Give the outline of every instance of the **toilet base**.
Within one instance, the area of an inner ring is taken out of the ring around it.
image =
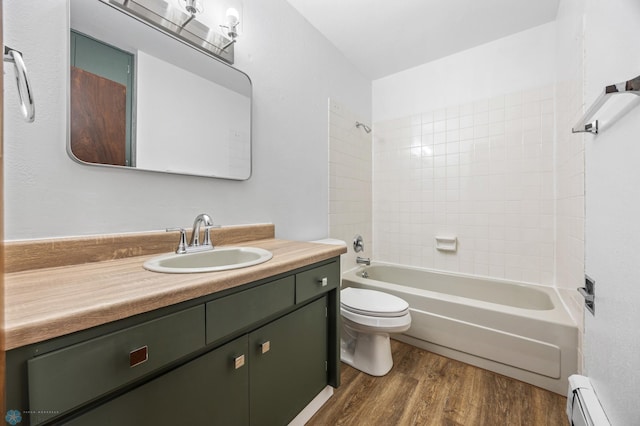
[[[361,371],[373,376],[384,376],[391,370],[393,363],[390,345],[389,333],[362,333],[354,330],[343,324],[341,343],[341,361]]]

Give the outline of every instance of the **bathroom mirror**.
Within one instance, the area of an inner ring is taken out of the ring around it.
[[[98,0],[70,0],[70,72],[69,127],[67,149],[73,159],[84,164],[240,180],[247,180],[251,174],[251,113],[252,91],[250,78],[240,71]]]

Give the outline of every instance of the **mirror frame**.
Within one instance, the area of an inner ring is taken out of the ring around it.
[[[194,51],[212,60],[216,61],[217,66],[228,67],[228,69],[243,75],[249,84],[248,97],[250,102],[249,115],[249,166],[248,174],[246,178],[223,176],[212,174],[167,171],[125,166],[86,162],[76,157],[71,149],[71,86],[70,82],[71,74],[70,60],[71,22],[71,4],[73,0],[67,0],[67,43],[66,94],[66,128],[67,132],[66,149],[68,155],[75,162],[84,165],[115,169],[157,173],[184,176],[191,176],[220,179],[238,181],[245,181],[250,179],[253,174],[253,84],[249,75],[188,42],[172,35],[154,25],[150,25],[142,20],[115,7],[102,0],[81,0],[84,1],[93,1],[111,9],[152,29],[158,33],[174,40]],[[136,96],[134,91],[134,104]]]

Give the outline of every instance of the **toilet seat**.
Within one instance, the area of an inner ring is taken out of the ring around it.
[[[373,290],[349,287],[341,289],[341,309],[360,316],[365,316],[387,318],[401,317],[409,313],[409,304],[402,299],[393,295]]]
[[[402,316],[396,317],[376,317],[358,314],[347,311],[341,308],[341,316],[344,324],[351,328],[361,332],[374,333],[400,333],[408,330],[411,324],[411,317],[409,312]]]

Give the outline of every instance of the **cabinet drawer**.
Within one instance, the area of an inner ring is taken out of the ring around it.
[[[294,276],[274,281],[206,303],[206,340],[208,344],[280,311],[294,305]]]
[[[248,336],[244,335],[239,338],[155,379],[64,424],[70,426],[91,426],[200,425],[246,426],[249,422],[248,388],[249,384],[249,365],[247,348]],[[247,362],[243,365],[234,361],[243,354]]]
[[[27,362],[30,411],[51,412],[31,424],[36,424],[97,397],[169,363],[204,346],[205,328],[204,305],[195,307],[75,345],[34,358]]]
[[[296,274],[296,303],[302,302],[333,289],[339,287],[340,279],[339,262],[333,262],[307,271]]]

